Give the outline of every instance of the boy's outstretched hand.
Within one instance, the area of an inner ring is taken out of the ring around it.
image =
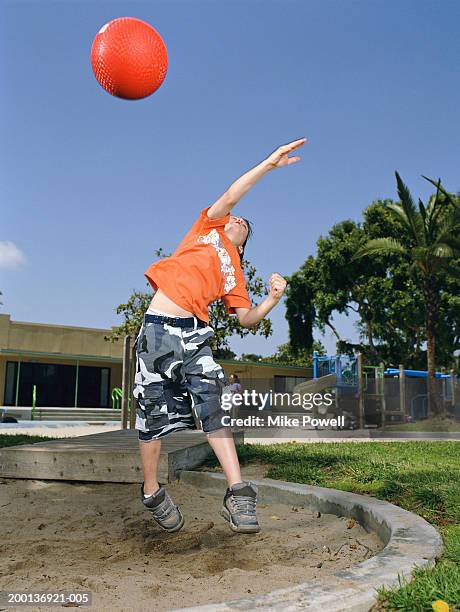
[[[265,160],[271,168],[280,167],[298,162],[300,160],[300,156],[288,157],[288,154],[294,150],[304,145],[307,139],[303,138],[279,147]]]
[[[269,296],[276,301],[280,300],[285,290],[287,283],[285,279],[278,273],[272,273],[269,280],[270,288]]]

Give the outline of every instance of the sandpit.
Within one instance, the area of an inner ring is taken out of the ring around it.
[[[178,534],[167,534],[155,525],[149,513],[140,503],[138,485],[9,479],[0,480],[2,519],[3,553],[1,563],[0,589],[19,590],[23,592],[89,590],[93,595],[93,610],[171,610],[188,606],[216,603],[264,593],[324,577],[374,556],[384,547],[376,534],[369,533],[354,520],[318,512],[307,507],[278,504],[258,504],[258,516],[262,529],[259,534],[234,534],[219,513],[221,498],[207,494],[191,485],[176,482],[167,485],[172,498],[180,505],[186,520],[184,528]],[[45,610],[50,608],[29,606],[28,610]]]

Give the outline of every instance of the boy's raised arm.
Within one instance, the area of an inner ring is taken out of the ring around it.
[[[245,193],[263,176],[272,169],[295,163],[301,160],[299,156],[288,157],[289,153],[306,143],[306,138],[300,139],[279,147],[264,160],[256,166],[237,179],[229,188],[209,209],[207,214],[209,218],[214,219],[221,218],[231,211],[232,209]]]

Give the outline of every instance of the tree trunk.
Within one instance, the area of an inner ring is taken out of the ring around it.
[[[438,400],[436,390],[435,367],[435,336],[432,330],[427,326],[427,362],[428,376],[427,381],[428,403],[428,416],[432,417],[439,414],[440,410],[439,411]]]
[[[368,344],[370,348],[370,352],[373,357],[373,359],[378,360],[379,358],[379,354],[374,344],[373,327],[373,321],[371,313],[369,308],[369,304],[362,302],[363,303],[358,303],[358,307],[357,311],[366,328]]]
[[[330,320],[326,321],[326,325],[329,326],[339,341],[341,341],[342,340],[339,335],[336,329],[333,325],[333,324],[328,321]]]
[[[436,371],[435,354],[435,345],[436,325],[438,313],[437,305],[438,299],[433,279],[428,279],[425,286],[426,314],[427,348],[427,367],[428,373],[427,384],[428,406],[428,417],[436,416],[440,414],[441,408],[436,388],[435,369]]]
[[[368,336],[368,341],[374,360],[377,361],[381,358],[378,351],[374,344],[373,330],[372,321],[367,319],[366,323]]]

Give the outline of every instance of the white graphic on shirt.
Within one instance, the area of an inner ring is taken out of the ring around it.
[[[229,292],[236,286],[235,269],[232,264],[230,256],[227,251],[222,245],[221,239],[216,229],[212,229],[207,235],[200,235],[197,240],[198,242],[212,245],[215,249],[219,257],[221,270],[225,283],[224,289],[225,293]]]

